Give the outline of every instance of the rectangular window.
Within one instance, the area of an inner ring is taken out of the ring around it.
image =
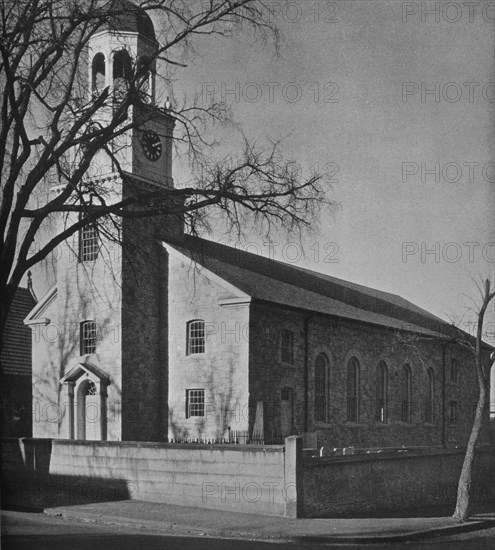
[[[281,358],[282,362],[288,363],[290,364],[294,364],[294,336],[293,332],[285,329],[282,333],[281,342]]]
[[[203,320],[195,320],[189,322],[187,326],[187,355],[198,354],[205,353],[205,324]]]
[[[195,417],[205,417],[205,389],[187,389],[186,392],[186,418]]]
[[[86,321],[81,323],[80,334],[80,354],[83,355],[92,354],[96,352],[97,326],[94,321]]]
[[[94,261],[97,259],[99,250],[98,241],[98,231],[96,223],[90,223],[82,228],[79,233],[79,262],[85,262]]]

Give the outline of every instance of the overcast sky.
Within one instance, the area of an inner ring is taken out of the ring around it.
[[[212,98],[230,103],[245,132],[253,139],[286,136],[285,151],[307,171],[315,164],[334,173],[331,181],[325,180],[328,198],[340,205],[333,214],[325,213],[320,219],[320,235],[308,237],[302,245],[287,246],[286,237],[274,234],[274,240],[280,243],[269,248],[264,237],[252,234],[237,245],[354,282],[397,293],[445,319],[464,313],[468,295],[475,295],[472,279],[493,274],[495,257],[493,212],[494,204],[494,2],[426,2],[423,14],[420,2],[346,0],[337,2],[304,1],[272,3],[284,36],[278,59],[268,45],[239,36],[232,40],[199,39],[194,45],[202,55],[189,58],[187,69],[179,73],[174,92],[201,93],[205,101]],[[178,185],[185,176],[178,162],[173,173]],[[234,149],[231,137],[223,142],[228,151]],[[235,243],[223,235],[217,236],[223,242]]]

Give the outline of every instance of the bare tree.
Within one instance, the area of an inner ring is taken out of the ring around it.
[[[183,65],[181,56],[197,35],[230,37],[236,32],[250,32],[270,40],[276,46],[279,35],[269,16],[269,7],[257,0],[145,0],[139,9],[152,14],[162,25],[156,50],[145,62],[134,60],[125,77],[125,85],[88,89],[88,43],[94,35],[137,7],[127,0],[0,0],[1,33],[0,44],[1,123],[0,132],[0,172],[2,179],[2,201],[0,209],[0,291],[4,300],[0,329],[1,333],[15,292],[24,274],[63,242],[89,224],[101,223],[103,227],[117,227],[123,217],[183,215],[191,225],[206,221],[212,210],[217,209],[224,213],[230,226],[240,229],[244,214],[249,213],[258,221],[300,228],[314,220],[315,210],[324,199],[317,174],[311,174],[304,180],[281,154],[279,141],[273,141],[267,148],[247,143],[237,156],[212,164],[205,152],[208,145],[207,121],[227,122],[230,114],[223,104],[212,103],[206,106],[193,100],[178,107],[167,104],[167,113],[174,118],[177,128],[175,140],[187,148],[196,177],[175,189],[168,186],[138,187],[117,201],[109,200],[107,187],[87,176],[102,152],[110,158],[123,182],[129,177],[121,166],[115,144],[132,129],[155,116],[160,109],[147,100],[147,81],[150,69],[157,67],[163,76]],[[45,229],[54,215],[66,217],[65,227],[46,240],[39,250],[32,251],[33,242],[42,242]],[[128,113],[137,106],[147,115],[138,121]],[[48,194],[55,182],[57,192]]]
[[[453,518],[461,522],[467,521],[469,514],[473,469],[476,447],[482,427],[483,427],[489,397],[490,383],[490,364],[483,360],[483,339],[482,341],[484,319],[488,306],[495,296],[495,292],[490,292],[490,282],[487,278],[484,288],[480,290],[482,299],[480,308],[477,314],[476,335],[474,345],[470,342],[470,347],[474,353],[477,378],[479,387],[479,396],[475,412],[473,424],[468,442],[458,485],[456,507],[453,516]],[[465,338],[462,343],[466,343]]]

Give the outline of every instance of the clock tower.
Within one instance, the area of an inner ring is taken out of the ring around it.
[[[33,399],[66,404],[57,423],[37,422],[33,430],[33,436],[78,439],[131,440],[161,441],[168,435],[168,256],[159,242],[168,235],[180,235],[183,230],[182,219],[177,216],[163,215],[150,217],[126,217],[103,220],[83,228],[68,245],[57,262],[57,284],[47,300],[43,323],[59,329],[60,338],[47,344],[47,353],[33,368]],[[113,155],[103,151],[97,153],[87,174],[87,190],[96,187],[108,203],[150,190],[173,188],[172,169],[172,138],[175,119],[167,109],[155,105],[155,55],[158,47],[152,22],[148,14],[129,0],[108,0],[101,3],[102,9],[109,10],[105,25],[91,39],[88,46],[88,93],[96,96],[106,88],[110,91],[109,105],[99,110],[90,125],[106,126],[121,103],[126,87],[139,80],[137,96],[127,114],[127,129],[108,146]]]
[[[108,8],[109,14],[106,25],[90,39],[89,48],[88,78],[89,82],[88,93],[96,95],[106,88],[110,90],[112,98],[112,104],[102,111],[94,122],[104,125],[110,121],[114,110],[118,105],[132,78],[133,85],[138,87],[136,100],[128,111],[128,119],[124,124],[129,124],[132,128],[113,140],[112,148],[115,159],[126,174],[143,182],[172,187],[172,137],[175,120],[166,109],[156,105],[156,62],[155,55],[158,47],[152,22],[148,14],[129,0],[108,0],[105,4]],[[96,159],[94,170],[98,173],[106,170],[112,172],[115,168],[109,160],[101,157]]]

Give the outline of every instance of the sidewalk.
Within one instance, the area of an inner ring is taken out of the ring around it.
[[[475,515],[470,522],[462,524],[455,522],[449,517],[375,518],[341,519],[292,519],[221,511],[146,502],[135,500],[46,508],[44,514],[75,520],[105,524],[121,525],[163,532],[173,535],[187,535],[232,538],[299,541],[300,542],[396,542],[423,539],[482,529],[495,526],[495,513]]]

